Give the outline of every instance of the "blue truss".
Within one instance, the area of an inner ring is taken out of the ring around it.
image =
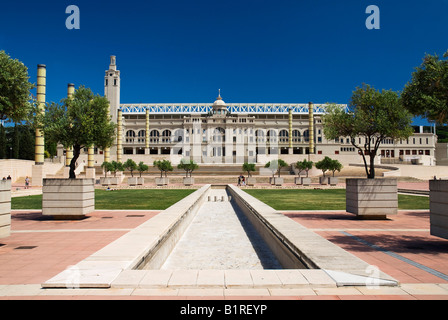
[[[145,114],[147,108],[151,114],[206,114],[212,110],[212,104],[188,104],[184,105],[180,104],[122,104],[121,107],[123,114]],[[233,114],[282,114],[289,113],[290,108],[294,114],[308,114],[309,110],[308,104],[229,104],[226,109]],[[325,114],[324,104],[314,104],[314,114]],[[340,106],[347,110],[347,105],[342,105]]]

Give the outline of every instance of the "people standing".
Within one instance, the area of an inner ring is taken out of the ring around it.
[[[25,181],[25,189],[28,189],[29,188],[30,180],[28,176],[26,176]]]

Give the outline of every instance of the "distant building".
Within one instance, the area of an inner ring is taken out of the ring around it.
[[[184,158],[190,158],[199,163],[215,163],[238,164],[246,162],[264,164],[274,158],[279,157],[291,163],[307,156],[316,160],[326,156],[338,159],[345,164],[363,162],[357,150],[346,136],[330,141],[323,135],[322,117],[325,105],[309,103],[286,104],[280,103],[225,103],[220,93],[214,103],[180,103],[162,104],[154,103],[132,104],[120,104],[120,73],[117,69],[116,59],[113,55],[104,79],[105,95],[109,99],[112,120],[119,124],[119,137],[117,144],[111,150],[111,156],[123,157],[123,161],[129,157],[149,164],[156,159],[169,158],[175,163]],[[437,139],[435,132],[431,127],[417,127],[413,137],[396,141],[387,139],[381,143],[379,158],[384,163],[412,163],[430,165],[435,165],[435,150]],[[364,142],[364,137],[358,137],[358,142],[361,146]],[[121,116],[122,124],[118,121]],[[340,107],[346,108],[347,104]]]

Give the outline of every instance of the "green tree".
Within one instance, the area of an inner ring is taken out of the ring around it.
[[[122,163],[121,162],[113,161],[111,163],[111,170],[108,171],[111,171],[114,175],[114,177],[116,177],[116,173],[122,171],[124,171],[124,167]]]
[[[132,178],[133,176],[133,171],[137,170],[137,164],[132,159],[128,159],[123,165],[126,170],[130,171],[131,175]]]
[[[112,163],[108,162],[106,162],[106,161],[102,163],[101,167],[104,169],[105,177],[107,177],[107,172],[113,172],[114,170],[114,165]]]
[[[186,176],[187,178],[189,173],[191,178],[192,175],[192,172],[197,169],[200,168],[194,160],[182,159],[178,165],[177,167],[178,169],[182,169],[186,171]]]
[[[269,168],[271,171],[274,177],[275,172],[277,172],[279,178],[280,176],[282,167],[283,168],[288,167],[288,165],[285,161],[281,159],[276,159],[278,160],[273,160],[265,164],[265,168]]]
[[[35,122],[37,127],[43,131],[45,136],[50,142],[62,144],[66,148],[73,147],[73,157],[70,164],[70,179],[76,179],[75,171],[76,163],[82,149],[94,145],[102,149],[110,147],[114,140],[116,125],[110,121],[109,108],[109,103],[106,98],[98,95],[94,95],[90,89],[81,86],[75,92],[72,99],[63,99],[61,105],[53,103],[47,105],[44,114],[37,114]]]
[[[171,162],[168,160],[156,160],[158,161],[154,161],[153,165],[158,168],[161,172],[161,178],[163,177],[163,173],[165,173],[165,177],[167,176],[167,172],[169,171],[173,171],[173,168]]]
[[[325,179],[325,172],[331,169],[333,164],[332,165],[333,160],[327,156],[325,158],[317,162],[316,161],[315,167],[323,172],[323,176]]]
[[[248,173],[248,177],[251,177],[251,172],[255,172],[256,171],[256,167],[254,163],[249,163],[245,162],[242,166],[243,171],[246,171]]]
[[[150,167],[142,162],[144,161],[140,161],[137,167],[138,172],[139,170],[140,177],[141,179],[143,172],[148,170],[149,168]]]
[[[16,59],[13,59],[3,51],[0,51],[0,120],[7,120],[17,122],[28,119],[32,109],[30,90],[35,86],[29,82],[28,68],[23,63]]]
[[[338,160],[334,159],[332,159],[330,165],[328,169],[333,172],[333,176],[334,178],[335,174],[336,171],[340,172],[342,170],[343,166]]]
[[[389,138],[394,140],[407,138],[413,134],[412,121],[412,116],[404,107],[398,94],[390,90],[382,90],[381,92],[368,85],[363,85],[363,87],[354,90],[350,103],[348,112],[338,106],[331,104],[327,106],[327,112],[323,117],[323,121],[324,133],[327,139],[336,139],[342,137],[346,137],[350,138],[351,144],[357,149],[363,160],[367,176],[370,180],[375,178],[375,166],[374,161],[381,143],[385,139]],[[361,145],[359,142],[360,136],[363,140]],[[365,157],[369,156],[369,162]]]
[[[448,123],[448,59],[440,59],[438,55],[428,55],[424,57],[422,64],[412,73],[412,79],[406,84],[402,94],[403,105],[413,114],[419,116],[435,121],[441,124]],[[448,58],[448,50],[443,56],[443,58]]]
[[[299,171],[298,175],[300,176],[300,173],[305,170],[306,172],[306,177],[308,177],[309,171],[310,170],[311,170],[313,166],[313,162],[305,159],[302,161],[298,161],[295,165],[296,167]]]

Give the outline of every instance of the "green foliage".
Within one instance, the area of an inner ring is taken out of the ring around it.
[[[313,166],[313,161],[309,161],[305,159],[302,161],[297,161],[297,164],[296,162],[295,166],[299,171],[298,175],[300,176],[300,173],[305,170],[306,172],[306,176],[308,177],[309,170],[311,170]]]
[[[199,167],[194,160],[182,159],[178,165],[177,167],[178,169],[182,169],[186,171],[186,176],[187,178],[189,173],[190,173],[190,177],[192,176],[192,172],[197,169],[199,168]]]
[[[249,163],[245,162],[242,166],[242,170],[247,172],[248,173],[248,177],[251,177],[251,172],[255,172],[256,171],[256,167],[254,163]]]
[[[115,168],[113,164],[109,162],[105,162],[107,161],[103,162],[101,166],[104,170],[105,174],[105,177],[107,177],[107,172],[110,172],[114,171],[114,167]]]
[[[44,132],[45,138],[54,143],[60,143],[66,148],[73,147],[73,158],[70,165],[70,178],[76,178],[74,171],[76,162],[82,149],[94,145],[101,149],[109,148],[114,142],[116,124],[110,121],[109,108],[109,103],[107,99],[98,95],[94,95],[91,90],[81,86],[74,94],[71,99],[63,99],[61,105],[52,103],[47,106],[44,114],[37,114],[35,120],[35,125]]]
[[[327,139],[336,139],[340,137],[349,137],[353,146],[357,148],[363,159],[367,176],[371,179],[375,178],[375,171],[374,160],[381,143],[385,139],[390,138],[395,140],[400,139],[406,139],[413,134],[412,121],[412,115],[403,106],[398,93],[388,90],[379,91],[368,85],[363,85],[363,87],[356,89],[353,93],[350,104],[350,110],[347,112],[334,104],[330,104],[327,108],[327,112],[323,117],[323,121],[324,133]],[[364,145],[359,145],[358,141],[358,137],[362,137],[364,141]],[[369,165],[366,159],[366,155],[370,157]]]
[[[142,162],[144,161],[140,161],[137,167],[138,172],[139,170],[140,176],[141,177],[143,172],[148,170],[149,168],[150,167]]]
[[[325,158],[317,162],[316,161],[315,167],[323,172],[323,177],[325,177],[325,172],[332,169],[330,168],[333,168],[333,160],[327,156]]]
[[[28,68],[23,63],[15,59],[14,60],[8,55],[4,51],[0,51],[0,120],[4,120],[8,119],[14,122],[19,122],[23,120],[27,120],[31,112],[32,108],[30,90],[35,86],[29,82]]]
[[[133,171],[137,170],[138,167],[136,163],[132,159],[128,159],[123,165],[123,167],[127,170],[131,172],[131,177],[133,177]]]
[[[163,173],[165,173],[165,177],[167,176],[167,172],[169,171],[173,171],[173,168],[171,162],[168,160],[156,160],[158,161],[154,161],[153,165],[158,168],[161,172],[161,178],[163,177]]]
[[[124,171],[124,167],[122,163],[121,162],[113,161],[111,163],[112,166],[110,168],[112,169],[108,171],[111,171],[114,175],[114,177],[116,177],[116,173],[122,171]]]
[[[406,108],[415,115],[419,116],[444,124],[448,123],[448,60],[444,59],[440,59],[437,55],[428,55],[424,57],[422,64],[413,72],[411,81],[406,84],[402,94],[403,103]],[[442,57],[448,58],[448,50]]]
[[[333,176],[334,178],[335,174],[336,171],[340,172],[342,170],[343,166],[338,160],[334,159],[333,158],[328,169],[329,170],[333,172]]]
[[[265,168],[269,168],[271,171],[274,177],[275,172],[279,173],[278,174],[278,177],[280,177],[281,169],[287,167],[288,167],[288,165],[285,161],[281,159],[276,159],[278,160],[273,160],[265,164]]]

